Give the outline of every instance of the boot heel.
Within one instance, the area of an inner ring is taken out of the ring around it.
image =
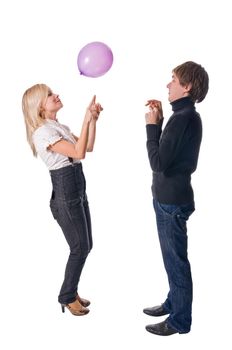
[[[61,308],[63,313],[65,312],[65,305],[63,304],[61,304]]]

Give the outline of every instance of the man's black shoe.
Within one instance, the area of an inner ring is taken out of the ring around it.
[[[151,333],[162,336],[168,336],[173,334],[178,333],[178,331],[172,328],[167,324],[167,320],[166,320],[162,322],[157,324],[148,325],[146,326],[146,330]]]
[[[165,310],[164,311],[163,305],[158,305],[160,306],[156,306],[148,308],[143,309],[143,312],[148,315],[152,316],[156,316],[156,317],[165,315],[169,314],[169,312]]]

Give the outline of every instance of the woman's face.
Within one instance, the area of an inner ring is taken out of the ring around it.
[[[43,103],[43,107],[45,118],[54,119],[56,119],[56,113],[64,106],[59,98],[59,95],[54,93],[49,89],[47,98],[44,104]]]

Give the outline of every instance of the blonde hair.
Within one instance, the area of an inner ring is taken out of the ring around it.
[[[39,127],[45,123],[45,118],[44,118],[42,105],[46,100],[50,89],[47,85],[43,84],[36,84],[25,91],[22,100],[22,107],[26,128],[27,139],[30,146],[33,152],[33,156],[37,156],[37,154],[32,138],[34,131]]]

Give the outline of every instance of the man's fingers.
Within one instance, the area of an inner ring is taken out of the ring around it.
[[[156,107],[160,109],[162,109],[162,103],[160,101],[156,100],[152,99],[154,100],[148,100],[146,104],[145,105],[145,106]]]

